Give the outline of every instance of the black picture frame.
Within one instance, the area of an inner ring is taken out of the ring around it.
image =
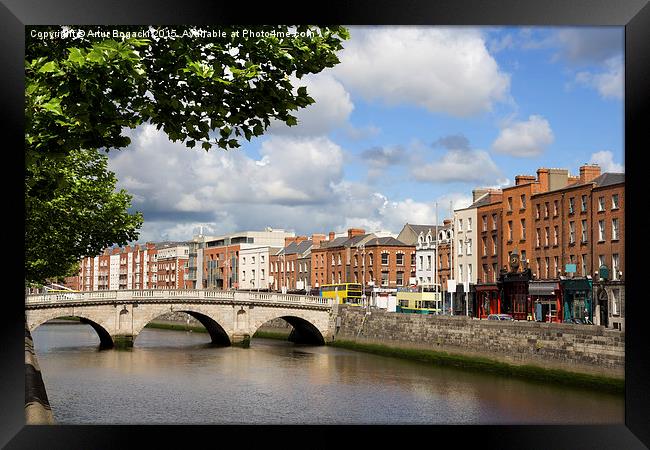
[[[65,24],[197,24],[312,23],[362,24],[599,26],[625,26],[625,160],[626,182],[626,350],[625,425],[545,426],[424,426],[405,427],[273,426],[25,426],[24,407],[24,310],[20,299],[24,297],[23,287],[14,281],[20,278],[20,266],[8,260],[10,290],[3,303],[1,394],[0,423],[0,444],[9,448],[85,449],[169,446],[174,443],[185,446],[225,444],[232,438],[236,445],[314,445],[318,447],[361,443],[369,446],[387,438],[395,438],[398,445],[415,445],[423,437],[425,445],[463,445],[469,443],[485,448],[594,449],[634,449],[650,447],[649,340],[641,283],[644,264],[641,260],[642,226],[648,224],[643,208],[643,153],[650,149],[647,129],[650,70],[650,7],[647,0],[602,1],[586,0],[445,0],[441,1],[409,0],[402,1],[376,0],[337,1],[314,4],[291,1],[279,3],[234,3],[160,0],[99,2],[84,0],[2,0],[0,7],[0,67],[4,76],[0,85],[3,102],[5,158],[12,158],[24,144],[24,34],[26,25]],[[12,162],[5,175],[6,206],[5,224],[20,222],[12,217],[14,198],[22,198],[20,171],[12,169],[20,162]],[[6,237],[12,245],[9,255],[23,254],[14,242],[19,240],[7,232]]]

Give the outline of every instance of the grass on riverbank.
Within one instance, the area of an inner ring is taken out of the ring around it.
[[[423,362],[475,371],[486,372],[528,380],[547,384],[552,383],[616,394],[623,394],[625,384],[624,379],[566,371],[558,369],[549,369],[531,365],[518,365],[510,364],[483,357],[462,355],[423,349],[417,349],[394,347],[379,344],[361,343],[353,341],[338,340],[329,344],[331,346],[380,355]]]

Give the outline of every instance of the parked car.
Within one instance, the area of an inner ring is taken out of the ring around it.
[[[511,315],[507,314],[490,314],[487,319],[490,320],[512,321],[514,321],[514,319]]]

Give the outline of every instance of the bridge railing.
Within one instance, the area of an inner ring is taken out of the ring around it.
[[[180,301],[197,299],[202,300],[249,302],[263,302],[281,304],[308,305],[331,305],[331,299],[314,296],[266,292],[230,291],[183,289],[176,290],[152,289],[150,290],[133,290],[99,291],[60,293],[51,293],[27,295],[25,300],[27,304],[55,303],[115,300],[129,301],[166,300],[176,300]]]

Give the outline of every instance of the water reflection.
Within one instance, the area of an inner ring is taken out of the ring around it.
[[[529,423],[537,424],[623,423],[624,406],[622,397],[575,389],[530,383],[488,374],[469,372],[323,346],[295,345],[289,342],[254,338],[249,349],[235,347],[213,348],[206,333],[144,329],[130,351],[97,350],[99,339],[89,326],[80,324],[64,325],[45,324],[35,330],[33,336],[46,387],[58,423],[172,424],[176,423],[307,424],[405,424],[421,423],[496,424]]]

